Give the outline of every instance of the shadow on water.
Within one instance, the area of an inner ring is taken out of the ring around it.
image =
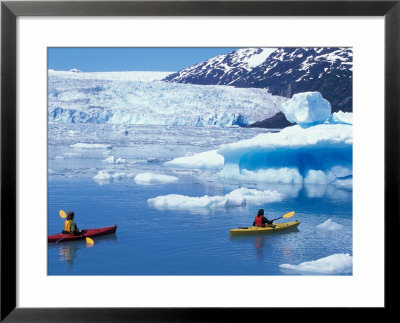
[[[113,243],[117,242],[117,237],[115,233],[110,235],[96,237],[92,239],[95,241],[95,245],[91,245],[87,244],[85,240],[73,241],[68,241],[56,243],[48,243],[49,250],[54,249],[58,249],[58,258],[60,262],[65,262],[68,268],[72,268],[79,249],[91,248],[95,246],[96,244],[100,244],[106,242],[113,242]]]

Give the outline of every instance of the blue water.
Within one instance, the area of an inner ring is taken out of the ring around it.
[[[278,266],[282,264],[298,264],[340,253],[352,253],[352,192],[348,190],[338,190],[333,187],[317,185],[302,187],[287,185],[264,185],[252,183],[225,183],[220,181],[215,172],[196,170],[166,170],[163,162],[174,157],[182,156],[184,151],[198,152],[212,149],[224,142],[230,142],[253,136],[261,131],[249,129],[208,129],[205,136],[202,129],[185,130],[179,129],[161,129],[165,135],[160,135],[160,131],[155,132],[153,127],[148,135],[144,128],[129,129],[128,139],[121,129],[103,128],[94,133],[95,126],[74,125],[69,136],[57,136],[60,132],[67,133],[60,125],[49,126],[48,228],[48,234],[59,233],[63,226],[63,220],[57,215],[60,209],[75,211],[75,219],[80,229],[101,227],[117,224],[117,234],[94,238],[95,244],[90,247],[83,241],[48,244],[48,275],[295,275],[300,273],[286,271]],[[172,193],[190,196],[224,195],[241,186],[260,189],[276,189],[286,193],[286,198],[279,202],[230,208],[202,209],[186,211],[158,210],[148,206],[147,199]],[[265,208],[267,218],[276,218],[292,210],[296,212],[292,219],[302,221],[298,228],[287,232],[235,237],[230,236],[229,229],[251,225],[258,208]],[[131,177],[103,183],[96,182],[93,177],[98,171],[108,167],[121,171],[139,173],[145,171],[172,173],[180,179],[178,183],[142,186],[136,184]],[[72,143],[85,142],[92,136],[102,143],[112,143],[112,149],[105,151],[74,151],[68,146]],[[331,231],[321,230],[316,226],[329,219],[343,226],[342,230]],[[127,164],[110,166],[104,164],[104,157],[109,155],[127,158]],[[162,145],[161,140],[169,142]],[[67,157],[54,159],[62,155]]]

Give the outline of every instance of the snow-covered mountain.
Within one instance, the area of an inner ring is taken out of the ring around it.
[[[348,48],[278,48],[271,55],[262,55],[267,52],[260,48],[249,48],[236,51],[229,54],[215,57],[204,62],[167,76],[163,81],[184,83],[205,84],[223,84],[246,88],[250,87],[267,89],[272,94],[290,98],[296,93],[312,91],[319,91],[331,104],[333,113],[337,111],[352,112],[352,49]]]
[[[237,88],[229,86],[208,86],[187,84],[165,83],[156,80],[165,76],[148,74],[143,72],[106,72],[102,73],[68,72],[59,72],[50,70],[48,76],[48,122],[85,123],[140,124],[157,125],[184,125],[197,126],[214,125],[218,126],[247,125],[271,117],[280,111],[280,105],[286,98],[271,95],[266,89],[244,88]]]
[[[175,73],[169,75],[162,81],[169,82],[186,83],[208,85],[227,85],[239,79],[260,64],[264,62],[271,52],[269,48],[245,48],[226,54],[218,55],[203,62],[189,67]]]

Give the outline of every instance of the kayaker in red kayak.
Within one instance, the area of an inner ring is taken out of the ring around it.
[[[66,233],[74,235],[81,235],[86,231],[84,230],[79,230],[74,220],[74,212],[72,211],[68,211],[65,223],[64,224],[64,229],[62,232],[62,233]]]
[[[264,209],[260,209],[259,208],[258,213],[253,222],[253,226],[261,227],[265,227],[266,225],[265,226],[266,223],[268,227],[269,226],[274,227],[274,225],[272,225],[274,220],[269,220],[265,217],[264,216]]]

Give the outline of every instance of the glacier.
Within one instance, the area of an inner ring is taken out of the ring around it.
[[[280,104],[288,99],[271,95],[266,89],[244,88],[237,88],[225,85],[202,85],[167,83],[159,81],[165,73],[147,75],[143,72],[99,72],[95,73],[50,71],[48,73],[48,122],[76,123],[149,125],[192,126],[244,126],[271,117],[280,111]]]

